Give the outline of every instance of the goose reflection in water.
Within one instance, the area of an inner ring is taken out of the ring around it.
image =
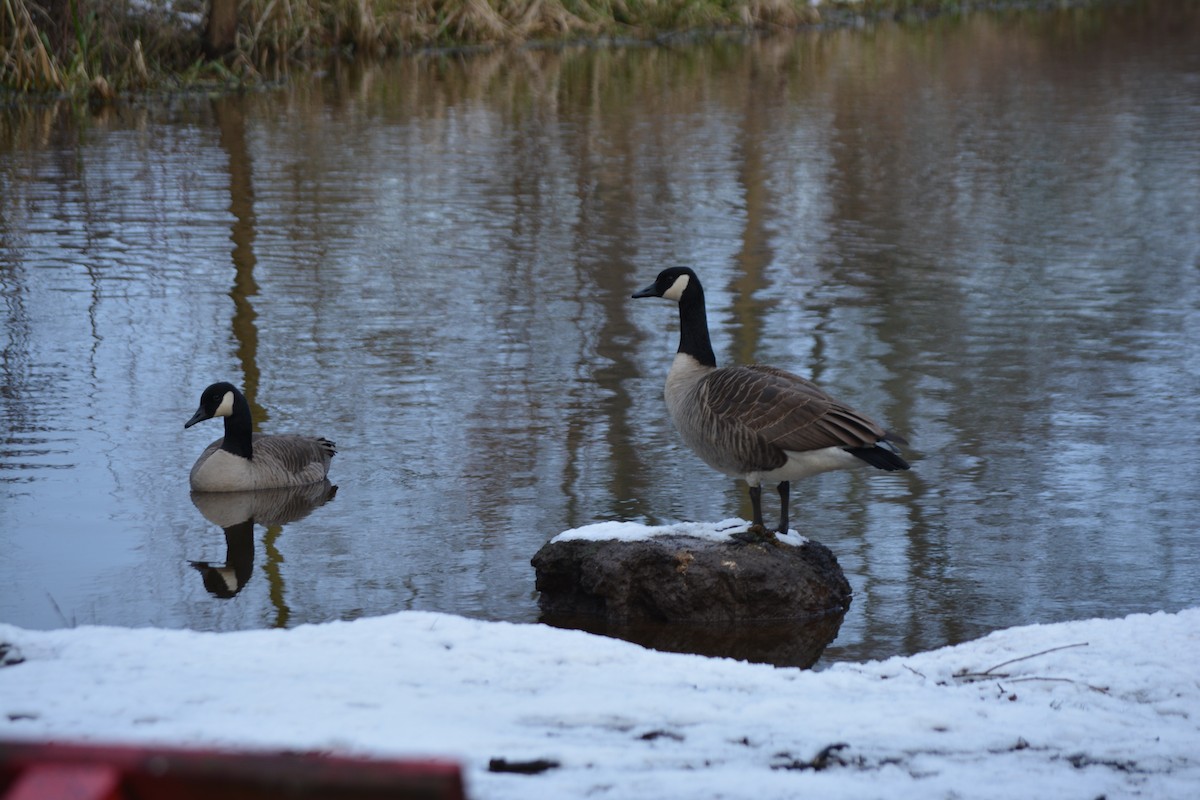
[[[250,579],[253,570],[254,552],[254,527],[256,523],[265,527],[280,526],[303,519],[315,509],[334,499],[338,487],[326,480],[301,486],[238,492],[191,492],[191,501],[206,519],[224,530],[226,541],[226,554],[224,563],[197,561],[188,562],[201,574],[204,586],[215,597],[225,599],[236,596]]]

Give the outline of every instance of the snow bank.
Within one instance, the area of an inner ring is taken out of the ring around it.
[[[14,645],[25,661],[0,668],[0,738],[302,749],[380,756],[446,755],[462,761],[472,798],[796,798],[1046,798],[1195,797],[1200,774],[1200,610],[1010,629],[964,645],[882,662],[839,664],[819,673],[647,650],[626,642],[543,626],[488,622],[422,612],[280,630],[223,633],[91,627],[33,632],[0,624],[0,641]],[[535,776],[488,772],[491,758],[556,760],[560,766]]]

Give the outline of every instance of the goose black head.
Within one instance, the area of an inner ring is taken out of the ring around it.
[[[694,271],[687,267],[671,267],[660,272],[654,283],[633,294],[632,298],[651,297],[661,297],[678,303],[690,286],[700,291],[700,282]]]
[[[216,417],[228,417],[233,413],[234,405],[238,390],[229,382],[218,382],[207,387],[201,395],[199,407],[195,413],[184,425],[185,429],[200,422]]]

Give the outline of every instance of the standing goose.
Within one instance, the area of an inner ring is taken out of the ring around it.
[[[789,531],[789,483],[831,470],[849,468],[864,462],[887,472],[910,468],[891,442],[906,443],[871,419],[839,402],[807,379],[767,365],[717,367],[708,332],[703,288],[693,269],[683,267],[664,269],[653,284],[635,293],[632,297],[661,297],[678,303],[680,315],[680,345],[666,379],[664,395],[670,416],[685,443],[709,466],[747,482],[754,516],[750,530],[736,538],[775,540],[764,528],[761,507],[761,484],[777,482],[781,503],[780,534]]]
[[[199,422],[216,417],[224,417],[225,435],[212,443],[203,451],[190,472],[190,484],[193,491],[212,492],[239,491],[300,486],[324,480],[336,450],[333,442],[323,438],[294,435],[269,435],[252,433],[252,420],[249,405],[243,394],[230,383],[221,382],[210,385],[203,391],[197,411],[184,425],[185,429]]]

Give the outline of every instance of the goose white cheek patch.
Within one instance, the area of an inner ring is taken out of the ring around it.
[[[214,412],[214,417],[226,417],[232,415],[234,400],[234,396],[232,392],[226,392],[221,403]]]
[[[673,301],[678,302],[688,285],[691,277],[687,275],[680,275],[663,295],[664,298]]]

